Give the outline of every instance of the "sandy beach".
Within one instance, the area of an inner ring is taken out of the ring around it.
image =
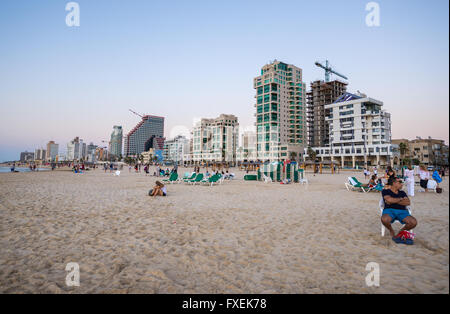
[[[79,175],[66,171],[51,171],[32,173],[0,173],[0,293],[449,293],[449,190],[448,177],[442,182],[443,194],[419,193],[412,199],[412,211],[418,221],[415,244],[411,246],[395,244],[388,235],[381,237],[380,230],[379,193],[348,192],[343,184],[349,175],[355,175],[365,183],[363,173],[342,172],[338,174],[308,175],[309,185],[292,184],[284,185],[242,180],[244,173],[235,170],[236,180],[213,186],[168,185],[168,197],[152,199],[146,195],[157,178],[124,170],[119,178],[98,169]],[[380,287],[366,287],[366,265],[369,261],[380,264]],[[65,267],[71,261],[80,265],[80,287],[67,287]]]

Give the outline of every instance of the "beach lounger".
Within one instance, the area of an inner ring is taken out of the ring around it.
[[[194,172],[193,172],[191,176],[192,177],[186,178],[188,179],[183,179],[184,182],[187,182],[195,179],[197,174]]]
[[[353,190],[361,190],[365,193],[368,192],[369,190],[369,188],[367,188],[367,191],[365,189],[362,183],[361,183],[354,177],[348,177],[348,182],[345,182],[345,185],[348,191]]]
[[[384,201],[383,196],[380,200],[379,205],[380,213],[380,215],[381,217],[384,209]],[[381,236],[384,237],[386,229],[382,223],[381,224]],[[408,206],[406,207],[410,215],[412,214],[411,207],[412,206]],[[414,232],[413,231],[411,228],[410,232]],[[397,221],[394,222],[401,223],[396,220]]]
[[[204,176],[202,173],[198,173],[200,174],[196,175],[195,179],[186,181],[186,183],[196,185],[194,184],[199,183],[203,180]]]
[[[180,183],[184,181],[185,180],[190,178],[191,174],[190,172],[185,172],[182,178],[180,175],[177,180],[177,183]]]
[[[178,181],[178,174],[174,172],[175,173],[172,173],[168,179],[163,179],[162,181],[166,183],[170,183],[170,184],[174,183]]]
[[[216,183],[217,185],[220,179],[219,175],[216,174],[206,179],[204,179],[199,183],[203,184],[207,184],[211,186],[212,186]]]

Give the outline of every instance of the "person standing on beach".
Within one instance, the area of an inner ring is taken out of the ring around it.
[[[430,179],[430,175],[428,171],[426,169],[424,165],[421,165],[420,168],[418,176],[419,176],[420,181],[420,185],[425,191],[426,193],[428,190],[427,186],[428,184],[428,180]]]
[[[407,191],[409,196],[414,196],[414,186],[415,182],[414,177],[414,172],[411,166],[409,165],[405,171],[404,174],[406,178],[405,181],[407,185]]]
[[[388,183],[391,188],[382,190],[382,196],[385,204],[381,219],[382,224],[388,229],[392,237],[392,240],[397,243],[409,244],[413,244],[413,239],[405,238],[404,231],[409,231],[417,226],[417,219],[410,215],[406,207],[410,205],[410,200],[404,191],[402,191],[403,182],[399,179],[395,177],[390,177]],[[391,224],[396,220],[397,220],[404,225],[396,236]]]

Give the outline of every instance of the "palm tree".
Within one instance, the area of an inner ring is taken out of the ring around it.
[[[307,153],[309,157],[314,163],[314,172],[315,174],[316,164],[316,151],[314,150],[310,147],[308,147],[307,152]]]
[[[316,151],[314,150],[310,147],[308,147],[307,152],[308,155],[311,160],[315,162],[316,156]]]
[[[291,152],[290,155],[290,159],[294,161],[296,161],[297,153],[295,152]]]
[[[407,153],[408,149],[408,145],[406,143],[402,142],[399,144],[399,148],[401,156],[401,157],[405,157],[403,156]]]

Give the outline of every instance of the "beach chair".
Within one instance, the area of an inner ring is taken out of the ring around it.
[[[219,175],[216,174],[206,179],[204,179],[199,183],[203,184],[207,184],[211,186],[215,185],[213,184],[218,184],[218,182],[220,179]]]
[[[358,181],[355,177],[348,177],[348,182],[345,182],[345,185],[348,191],[353,190],[362,190],[365,194],[367,191],[368,193],[369,189],[368,187],[366,192],[365,187],[364,189],[363,184]]]
[[[121,171],[120,173],[120,171],[115,171],[113,174],[113,176],[120,176]]]
[[[192,177],[186,178],[188,179],[183,179],[184,182],[188,182],[189,181],[194,180],[197,174],[194,172],[193,172],[191,176]]]
[[[168,179],[163,179],[162,181],[166,183],[170,183],[170,184],[174,183],[178,181],[178,174],[174,172],[173,172]]]
[[[190,172],[185,172],[182,178],[180,175],[177,180],[177,182],[178,184],[184,181],[185,180],[190,178],[191,174]]]
[[[301,180],[300,178],[299,183],[304,184],[309,184],[309,182],[306,176],[306,174],[303,174]]]
[[[271,183],[273,182],[271,177],[267,176],[263,173],[263,175],[262,173],[263,177],[264,183]]]
[[[384,209],[384,205],[385,205],[383,197],[382,196],[379,202],[380,216],[381,218]],[[384,237],[386,229],[382,223],[381,224],[381,236]],[[412,206],[408,206],[406,207],[410,215],[412,214],[411,207]],[[396,220],[395,223],[401,223]],[[414,232],[413,231],[412,229],[408,231],[410,231],[410,232]]]
[[[437,181],[430,179],[429,181],[428,179],[427,188],[428,190],[432,190],[436,193],[438,192],[436,191],[437,185]]]
[[[194,184],[199,183],[203,180],[204,176],[203,173],[198,173],[200,174],[196,175],[195,179],[187,181],[186,182],[186,183],[196,185]]]

